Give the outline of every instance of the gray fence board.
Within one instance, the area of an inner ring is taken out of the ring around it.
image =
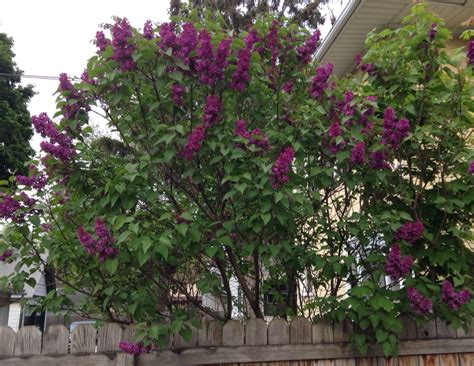
[[[0,326],[0,357],[6,357],[13,356],[14,354],[15,341],[16,335],[14,331],[9,327],[5,326]]]
[[[290,344],[301,344],[312,343],[312,325],[308,319],[302,317],[298,317],[291,321],[290,326]]]
[[[71,353],[77,353],[75,354],[86,353],[94,353],[96,345],[96,329],[92,325],[88,324],[80,324],[73,330],[71,338]]]
[[[290,343],[290,333],[289,326],[288,322],[284,319],[279,318],[275,318],[268,324],[268,345],[281,345]]]
[[[119,344],[123,337],[123,329],[119,324],[115,323],[107,323],[100,327],[98,331],[97,338],[97,352],[104,352],[119,351]]]
[[[43,335],[43,342],[42,355],[50,355],[67,354],[69,345],[70,334],[66,327],[62,325],[53,325],[48,327],[46,331]]]
[[[240,321],[236,320],[228,320],[224,325],[222,329],[222,346],[241,346],[245,344],[244,340],[245,334],[245,330],[243,325]]]
[[[267,325],[263,319],[252,318],[248,320],[245,326],[245,344],[250,346],[259,345],[268,345],[268,330]]]
[[[16,336],[14,354],[16,356],[24,356],[41,355],[41,347],[42,333],[37,327],[33,326],[24,326],[18,330]]]

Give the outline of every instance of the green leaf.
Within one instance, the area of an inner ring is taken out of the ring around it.
[[[267,225],[268,223],[271,219],[271,214],[269,213],[265,213],[260,215],[263,221],[264,225]]]
[[[392,301],[391,301],[385,297],[379,294],[376,294],[369,299],[369,304],[376,310],[383,309],[388,312],[394,309],[394,305]]]
[[[115,274],[115,273],[117,270],[119,262],[118,258],[112,258],[114,259],[109,259],[104,262],[105,269],[111,274]]]

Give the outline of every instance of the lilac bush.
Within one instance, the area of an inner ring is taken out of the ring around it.
[[[354,76],[337,77],[332,65],[314,62],[320,35],[276,19],[262,19],[240,33],[230,34],[217,20],[196,24],[192,15],[158,25],[149,20],[140,31],[121,18],[96,33],[97,52],[89,61],[79,83],[62,73],[59,78],[57,115],[41,114],[32,118],[37,133],[42,137],[41,152],[26,174],[1,183],[0,216],[7,224],[0,241],[0,259],[18,262],[28,268],[0,281],[20,292],[33,271],[51,271],[60,290],[53,291],[35,305],[54,311],[59,309],[125,324],[138,323],[137,342],[121,343],[121,350],[137,355],[152,344],[164,344],[172,332],[188,337],[203,315],[225,321],[237,311],[244,317],[278,316],[287,318],[302,315],[354,322],[353,344],[363,352],[370,341],[382,343],[386,355],[395,353],[398,336],[403,332],[402,315],[423,321],[438,317],[456,328],[468,325],[474,312],[472,300],[474,257],[464,244],[472,239],[474,208],[472,162],[474,155],[469,139],[473,107],[472,68],[465,48],[449,56],[442,48],[450,36],[443,23],[417,6],[403,28],[368,34],[366,54],[357,58]],[[88,121],[91,114],[102,116],[109,133],[101,137]],[[79,305],[71,301],[77,291],[88,299]],[[204,296],[212,298],[219,306],[208,306]]]

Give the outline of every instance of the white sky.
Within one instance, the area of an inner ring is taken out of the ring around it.
[[[59,76],[63,71],[73,76],[80,76],[86,65],[87,60],[95,54],[96,49],[92,42],[101,23],[112,23],[112,16],[127,17],[133,26],[141,28],[146,20],[150,19],[154,22],[162,22],[167,20],[169,0],[84,0],[78,1],[56,0],[0,0],[0,31],[13,38],[15,43],[13,50],[16,55],[15,61],[19,67],[27,75],[34,75]],[[23,84],[33,84],[37,93],[32,99],[29,105],[30,115],[35,115],[46,111],[51,118],[55,112],[55,99],[53,95],[58,85],[58,81],[31,79],[23,78]],[[333,0],[330,5],[331,9],[337,16],[348,0]],[[330,27],[329,18],[321,30],[324,37]],[[38,150],[38,139],[34,138],[31,145]],[[328,9],[323,9],[323,13],[329,14]]]

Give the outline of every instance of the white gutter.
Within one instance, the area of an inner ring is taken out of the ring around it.
[[[315,58],[319,63],[329,50],[336,39],[344,28],[346,24],[359,6],[362,0],[351,0],[346,6],[337,21],[331,29],[328,34],[324,39],[321,45],[316,53]]]

